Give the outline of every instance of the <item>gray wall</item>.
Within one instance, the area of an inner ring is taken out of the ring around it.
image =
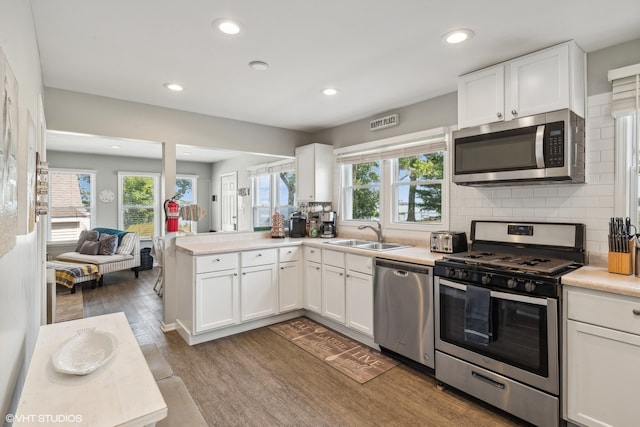
[[[587,55],[587,95],[592,95],[609,92],[611,91],[611,85],[607,78],[607,72],[610,70],[640,63],[640,39],[624,43],[597,51],[592,52]]]
[[[0,367],[0,412],[4,423],[4,414],[14,413],[40,324],[44,290],[43,267],[41,261],[44,257],[44,249],[39,243],[43,221],[39,221],[34,232],[18,235],[14,247],[0,258]],[[25,145],[27,140],[27,117],[31,117],[35,125],[38,123],[38,100],[43,91],[38,49],[30,6],[30,2],[22,0],[1,0],[0,5],[0,47],[9,64],[18,83],[18,96],[16,100],[18,111],[18,176],[26,176],[26,162],[20,153],[26,153]],[[19,216],[28,214],[23,211],[18,211]],[[39,142],[38,150],[42,153],[42,147]]]
[[[48,129],[120,138],[124,138],[246,151],[288,156],[293,156],[295,147],[309,142],[309,135],[305,133],[246,122],[169,109],[143,104],[58,89],[46,88],[44,105]]]
[[[313,142],[333,145],[335,149],[352,145],[386,138],[457,123],[457,93],[454,92],[409,106],[379,113],[372,117],[349,123],[333,128],[314,133],[311,138]],[[378,117],[384,116],[388,114],[399,113],[399,126],[388,128],[373,132],[369,130],[369,121]]]
[[[117,175],[118,171],[127,172],[139,172],[160,173],[162,168],[161,160],[116,156],[98,155],[79,153],[73,153],[48,150],[47,157],[50,168],[89,169],[96,171],[96,194],[105,189],[109,189],[116,193],[118,188]],[[207,211],[207,215],[203,220],[198,222],[198,232],[209,232],[211,213],[209,207],[212,165],[207,163],[191,162],[184,162],[178,161],[176,165],[178,174],[198,175],[197,192],[197,203]],[[96,226],[117,228],[117,202],[105,203],[97,200]]]
[[[220,175],[235,172],[238,174],[238,188],[251,187],[251,181],[248,175],[247,167],[282,160],[282,158],[257,155],[246,155],[214,163],[212,170],[212,193],[218,196],[217,201],[211,203],[212,209],[213,230],[221,230],[221,219],[220,214],[221,210],[220,199],[221,190]],[[251,196],[238,196],[238,231],[250,231],[253,229],[252,220]]]

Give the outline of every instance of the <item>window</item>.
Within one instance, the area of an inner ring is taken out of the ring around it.
[[[343,170],[345,209],[344,213],[345,219],[352,220],[372,220],[380,218],[380,195],[381,161],[372,161],[368,162],[356,163],[343,166]]]
[[[181,207],[197,204],[197,176],[183,175],[177,175],[176,180],[175,198]],[[188,232],[193,232],[197,231],[197,222],[183,219],[181,215],[179,222],[179,231]]]
[[[93,228],[95,223],[95,172],[80,170],[54,170],[50,170],[49,195],[49,202],[50,210],[48,228],[48,242],[64,242],[77,241],[81,231]]]
[[[446,207],[442,205],[446,199],[447,185],[446,146],[447,134],[444,128],[441,128],[350,147],[336,151],[336,160],[341,166],[341,222],[345,225],[357,225],[376,220],[380,221],[386,228],[411,229],[426,229],[445,226],[443,212]]]
[[[444,176],[444,152],[435,152],[437,153],[422,154],[406,157],[402,157],[392,160],[393,164],[394,175],[392,184],[394,197],[393,222],[398,223],[441,223],[442,213],[442,192]]]
[[[256,166],[249,169],[249,174],[252,179],[252,185],[253,197],[252,201],[253,215],[253,224],[254,228],[266,228],[271,227],[271,217],[276,210],[287,219],[295,209],[296,202],[295,198],[296,182],[296,175],[294,171],[294,160],[287,159],[279,162]]]
[[[611,113],[615,120],[615,173],[614,215],[624,217],[629,216],[633,224],[640,228],[640,63],[618,69],[609,71],[608,77],[612,84],[613,94],[612,98]]]
[[[119,228],[131,232],[136,232],[142,237],[152,237],[160,234],[159,220],[160,216],[158,211],[161,201],[157,199],[159,193],[158,188],[159,174],[150,174],[128,173],[118,172],[119,190],[119,215],[118,220]]]

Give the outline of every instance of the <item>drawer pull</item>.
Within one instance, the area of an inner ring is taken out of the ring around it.
[[[258,252],[257,257],[262,257],[262,255],[263,254],[259,253]]]
[[[496,387],[500,389],[505,389],[505,384],[499,382],[494,380],[474,371],[472,371],[472,377],[473,377],[484,382],[488,384]]]
[[[216,262],[220,262],[222,260],[220,258],[216,258],[215,260]]]
[[[634,315],[640,315],[640,309],[633,309],[632,311]]]

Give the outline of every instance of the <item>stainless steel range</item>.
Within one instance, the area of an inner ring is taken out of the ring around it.
[[[561,297],[560,280],[563,275],[585,264],[585,225],[573,223],[535,223],[492,221],[471,221],[471,251],[448,255],[436,262],[434,271],[436,374],[437,379],[536,425],[553,426],[560,423],[560,331],[559,326]]]

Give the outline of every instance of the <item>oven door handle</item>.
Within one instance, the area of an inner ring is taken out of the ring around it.
[[[543,306],[548,306],[547,297],[531,297],[524,295],[514,294],[501,292],[491,290],[491,297],[499,299],[525,303]],[[440,278],[438,283],[443,286],[447,286],[452,288],[466,292],[467,286],[463,284],[455,282]]]

